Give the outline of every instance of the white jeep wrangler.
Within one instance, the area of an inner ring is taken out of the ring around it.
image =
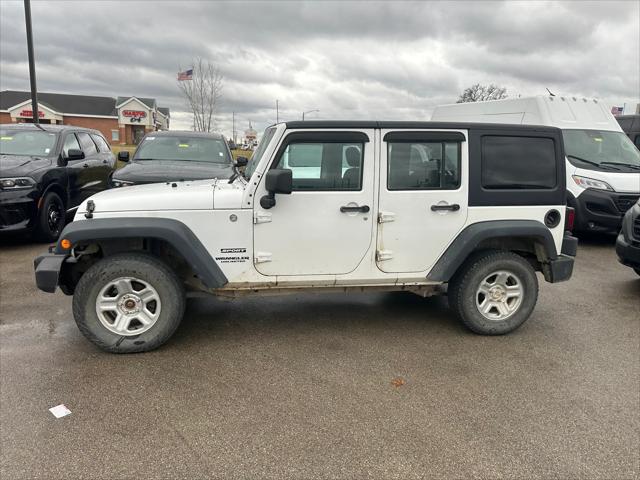
[[[236,175],[228,180],[180,181],[123,188],[100,193],[85,201],[49,253],[35,259],[36,282],[41,291],[54,292],[57,286],[73,297],[73,312],[78,327],[88,339],[109,352],[136,352],[154,349],[169,339],[182,319],[187,294],[194,291],[230,296],[307,291],[347,292],[407,290],[423,296],[448,292],[450,305],[468,329],[481,334],[503,334],[518,328],[531,314],[538,296],[537,270],[551,283],[569,279],[578,241],[565,230],[565,165],[561,131],[551,127],[421,122],[282,122],[268,128],[242,175],[239,170],[247,159],[238,160]]]

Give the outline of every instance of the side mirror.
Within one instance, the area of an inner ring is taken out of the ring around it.
[[[69,160],[81,160],[85,158],[84,152],[82,150],[76,149],[69,149],[67,153],[67,155],[66,159]]]
[[[245,167],[248,163],[249,159],[243,156],[240,156],[235,159],[235,163],[238,168]]]
[[[118,160],[124,162],[128,162],[130,157],[129,152],[127,151],[120,151],[118,154]]]
[[[289,169],[273,169],[268,171],[265,177],[265,186],[269,194],[264,196],[260,200],[261,207],[265,209],[269,209],[276,205],[275,196],[276,193],[283,194],[290,194],[292,191],[292,171]]]

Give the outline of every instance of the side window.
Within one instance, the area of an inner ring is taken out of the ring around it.
[[[401,141],[395,142],[391,141],[387,144],[388,156],[387,189],[392,190],[446,190],[457,189],[460,185],[461,152],[459,142],[432,141]]]
[[[364,143],[342,143],[338,142],[316,143],[289,143],[276,162],[275,168],[288,169],[292,170],[293,186],[293,191],[327,191],[344,190],[358,191],[362,189],[362,166],[364,150]]]
[[[481,181],[483,189],[554,189],[558,184],[554,143],[551,138],[508,136],[483,136],[481,144]]]
[[[104,138],[102,136],[95,134],[91,134],[91,137],[96,145],[97,145],[99,151],[102,152],[106,152],[110,151],[110,149]]]
[[[63,155],[64,157],[68,157],[68,153],[69,149],[74,149],[81,150],[80,145],[74,133],[70,133],[68,134],[67,134],[64,141],[63,150]]]
[[[640,135],[636,135],[635,138],[634,142],[636,146],[636,148],[637,146],[639,150],[640,148]]]
[[[91,139],[91,138],[87,133],[83,132],[77,132],[76,134],[78,138],[83,151],[87,157],[88,156],[93,155],[97,153],[97,149],[95,143]]]

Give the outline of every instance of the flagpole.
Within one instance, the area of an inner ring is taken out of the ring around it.
[[[33,123],[38,124],[39,122],[39,118],[37,94],[36,78],[35,65],[33,43],[30,1],[31,0],[24,0],[26,30],[28,54],[30,81],[31,92],[32,110]]]

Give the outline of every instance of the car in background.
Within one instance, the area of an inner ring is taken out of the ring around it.
[[[640,114],[636,114],[634,115],[627,115],[617,116],[616,119],[624,132],[628,136],[638,149],[640,149]]]
[[[108,187],[108,181],[115,168],[115,157],[103,135],[99,131],[71,126],[24,124],[0,124],[0,234],[15,233],[33,233],[37,239],[48,242],[55,241],[66,222],[67,213],[73,212],[85,199]]]
[[[622,228],[616,240],[616,252],[621,263],[634,269],[634,271],[640,276],[640,199],[632,208],[628,210],[623,219]]]
[[[111,187],[120,187],[137,184],[157,183],[171,181],[210,179],[227,179],[233,175],[233,160],[227,141],[222,135],[214,133],[174,131],[164,131],[147,134],[137,148],[131,161],[129,157],[129,152],[123,151],[118,154],[118,159],[129,164],[113,173],[111,181]]]

